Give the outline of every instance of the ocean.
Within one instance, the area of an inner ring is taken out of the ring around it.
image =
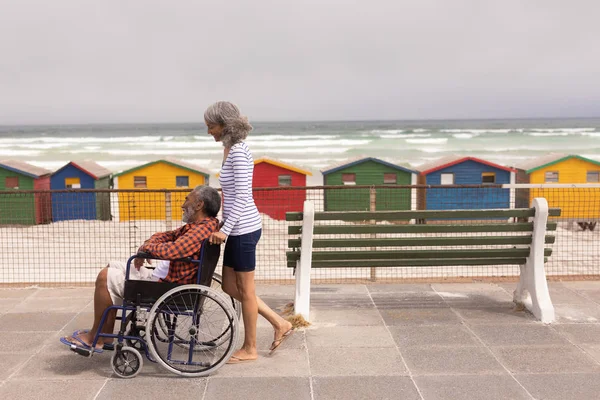
[[[420,165],[451,154],[479,157],[502,165],[516,166],[529,159],[554,152],[573,154],[600,161],[600,118],[589,119],[452,120],[414,121],[300,122],[251,122],[254,127],[247,140],[255,158],[267,156],[313,171],[313,177],[309,177],[308,184],[317,186],[322,183],[321,169],[358,156],[370,156],[418,170]],[[18,159],[54,171],[70,161],[81,160],[93,160],[115,172],[130,168],[153,160],[169,157],[196,164],[214,174],[218,172],[222,157],[222,146],[209,136],[203,123],[171,123],[167,124],[110,124],[74,125],[0,126],[0,159]]]

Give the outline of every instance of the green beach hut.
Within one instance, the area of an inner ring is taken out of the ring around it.
[[[52,222],[50,193],[24,193],[20,191],[50,191],[50,171],[21,161],[13,160],[2,160],[0,164],[0,191],[8,192],[0,196],[0,225],[32,225]]]
[[[350,189],[345,187],[351,186],[376,185],[409,185],[416,184],[418,175],[417,171],[372,157],[359,157],[321,170],[325,186],[338,186],[338,188],[326,188],[324,192],[324,211],[368,211],[373,208],[378,211],[389,210],[407,210],[416,209],[416,190],[407,188],[379,188],[373,191],[369,188]]]

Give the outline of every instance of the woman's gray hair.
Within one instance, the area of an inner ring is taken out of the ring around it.
[[[225,101],[220,101],[213,104],[206,109],[204,115],[205,123],[222,125],[223,129],[221,140],[223,144],[226,148],[230,148],[235,144],[244,140],[253,128],[249,123],[247,117],[241,115],[239,108],[233,103]]]
[[[210,217],[216,217],[219,211],[221,206],[221,197],[219,193],[216,189],[206,185],[199,185],[194,188],[193,191],[196,195],[197,200],[204,202],[204,212]]]

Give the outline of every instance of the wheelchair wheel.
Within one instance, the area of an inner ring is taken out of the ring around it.
[[[232,306],[235,311],[237,318],[240,319],[242,310],[241,303],[237,300],[231,297],[222,291],[222,275],[215,273],[213,275],[211,287],[221,294],[226,298],[228,298],[231,302]]]
[[[125,346],[120,349],[117,349],[113,354],[111,360],[112,368],[116,375],[122,378],[133,378],[141,371],[143,364],[143,358],[138,350],[131,347]]]
[[[198,285],[182,285],[169,291],[159,298],[149,312],[146,329],[146,337],[148,349],[153,358],[167,370],[176,374],[191,377],[206,376],[218,369],[229,359],[235,349],[239,334],[238,319],[229,299],[209,287]]]

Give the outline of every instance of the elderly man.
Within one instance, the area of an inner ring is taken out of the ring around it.
[[[204,185],[195,187],[182,205],[183,213],[182,219],[186,224],[176,230],[165,232],[157,233],[144,242],[138,251],[148,253],[154,257],[170,260],[174,260],[186,257],[199,260],[201,246],[204,240],[217,230],[219,224],[216,217],[220,209],[221,203],[221,197],[215,189]],[[122,304],[123,300],[126,266],[125,262],[110,262],[107,267],[101,270],[97,277],[94,296],[94,321],[91,329],[75,331],[72,336],[64,337],[59,340],[64,344],[89,350],[98,330],[102,315],[109,306]],[[137,257],[134,261],[135,269],[130,269],[130,279],[139,280],[148,280],[187,284],[196,282],[198,270],[197,264],[181,261],[173,261],[168,264],[162,264],[163,268],[168,267],[166,275],[159,269],[153,271],[142,266],[144,260]],[[102,328],[102,333],[113,333],[116,310],[111,310]],[[103,338],[99,338],[98,342],[93,351],[100,352],[111,345],[105,344]]]

